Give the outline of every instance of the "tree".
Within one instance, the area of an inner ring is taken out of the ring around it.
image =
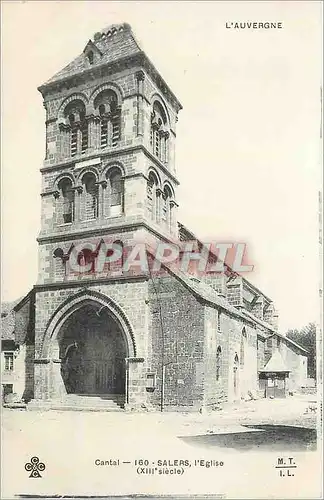
[[[316,378],[316,327],[315,323],[310,323],[300,330],[296,329],[292,329],[287,331],[286,336],[290,339],[301,345],[303,347],[308,351],[308,377]]]

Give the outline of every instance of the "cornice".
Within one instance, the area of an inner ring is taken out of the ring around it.
[[[93,80],[110,75],[138,66],[142,66],[150,75],[154,80],[162,93],[169,101],[178,113],[182,108],[181,104],[165,81],[156,69],[153,64],[143,51],[140,51],[135,54],[121,58],[109,63],[104,63],[84,70],[77,74],[73,74],[59,79],[55,81],[46,83],[37,88],[44,98],[51,93],[59,92],[81,86],[89,80]]]
[[[66,89],[68,90],[74,87],[78,87],[89,80],[93,80],[119,72],[134,66],[134,62],[136,65],[136,59],[140,64],[141,58],[141,52],[128,56],[122,57],[115,61],[109,63],[105,63],[88,68],[78,73],[75,73],[58,79],[54,81],[50,81],[41,85],[37,88],[44,98],[51,93],[60,92]]]
[[[112,276],[108,278],[96,278],[77,280],[65,281],[49,283],[39,284],[34,285],[33,290],[36,292],[38,292],[56,289],[69,288],[81,288],[98,285],[106,284],[114,282],[130,282],[128,281],[139,282],[148,281],[150,277],[146,273],[141,275],[128,275]]]
[[[36,239],[39,244],[52,243],[58,243],[64,241],[69,241],[94,236],[98,237],[121,231],[130,231],[143,228],[147,230],[162,241],[174,243],[176,240],[171,235],[168,237],[156,228],[153,227],[143,219],[139,221],[128,223],[126,222],[103,228],[102,227],[98,228],[78,230],[74,232],[64,233],[60,234],[56,233],[44,236],[40,236]]]
[[[177,187],[180,184],[178,180],[163,163],[148,150],[143,144],[136,145],[127,147],[122,147],[118,149],[114,149],[110,151],[103,153],[102,149],[95,152],[86,156],[84,155],[82,156],[82,160],[89,160],[96,158],[100,155],[102,161],[108,158],[112,158],[131,153],[141,151],[153,162],[162,170],[164,174],[172,180]],[[45,166],[40,169],[40,172],[43,173],[55,171],[62,170],[73,167],[74,164],[80,162],[80,157],[74,157],[58,163],[54,165]]]

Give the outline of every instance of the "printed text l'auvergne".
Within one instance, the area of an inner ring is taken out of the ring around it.
[[[281,22],[272,22],[264,21],[266,22],[246,21],[242,22],[232,21],[227,21],[224,26],[228,29],[242,30],[247,29],[255,30],[266,29],[266,30],[271,29],[282,29],[283,27],[283,23]]]

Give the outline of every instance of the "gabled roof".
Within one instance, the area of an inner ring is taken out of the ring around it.
[[[20,342],[16,339],[15,326],[16,314],[20,309],[34,294],[34,290],[33,289],[24,296],[19,298],[14,301],[10,302],[3,302],[1,305],[1,341],[7,341]]]
[[[102,56],[102,52],[101,51],[92,41],[93,40],[89,40],[85,47],[83,51],[84,54],[86,54],[90,51],[95,51],[98,55]]]
[[[215,306],[242,320],[249,321],[255,324],[255,320],[252,315],[250,319],[243,315],[241,311],[235,307],[225,298],[221,296],[210,286],[199,279],[184,272],[178,267],[166,262],[161,263],[161,267],[165,269],[178,280],[181,281],[184,286],[191,291],[191,293],[208,305],[213,307]],[[148,249],[148,254],[155,259],[154,250],[147,245]],[[271,327],[267,324],[267,329],[271,331]]]
[[[224,266],[226,270],[226,274],[233,278],[237,277],[243,280],[244,285],[248,287],[251,292],[255,295],[260,295],[270,304],[272,303],[271,299],[270,299],[261,291],[240,274],[232,269],[224,260]],[[264,327],[269,331],[275,331],[275,327],[269,323],[256,317],[253,313],[243,309],[239,314],[241,317],[243,313],[243,315]],[[197,238],[197,236],[182,223],[178,222],[178,226],[181,240],[181,236],[182,234],[185,242],[188,239],[194,240],[203,246],[203,242]],[[238,309],[231,305],[231,307],[238,311]],[[214,253],[213,255],[218,259],[218,256]],[[227,300],[227,304],[229,304]]]
[[[288,372],[292,371],[288,369],[278,349],[276,349],[268,362],[262,370],[258,370],[261,372]]]

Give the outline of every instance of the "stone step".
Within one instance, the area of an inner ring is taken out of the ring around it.
[[[100,406],[98,405],[94,406],[78,405],[60,404],[58,405],[52,405],[50,409],[52,410],[61,411],[79,411],[100,412],[122,412],[124,411],[121,407],[116,404],[115,406],[110,405],[110,406],[104,405]]]
[[[118,412],[123,411],[124,398],[118,398],[115,401],[114,395],[102,396],[88,396],[69,394],[60,399],[45,401],[32,400],[28,405],[27,410],[47,410],[70,411],[111,411]]]

